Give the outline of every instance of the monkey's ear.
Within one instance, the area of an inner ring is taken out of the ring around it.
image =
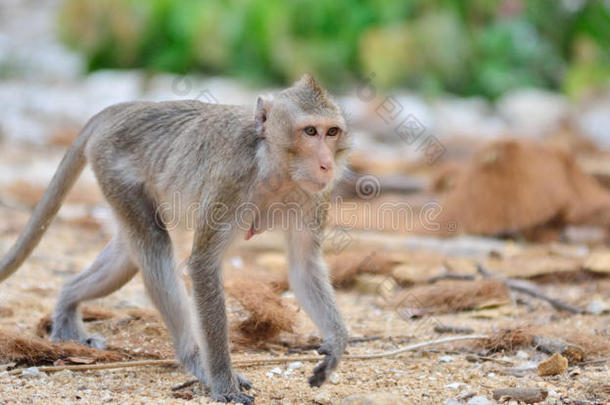
[[[255,130],[260,138],[265,138],[265,123],[267,119],[272,103],[270,99],[259,96],[256,103],[255,110]]]

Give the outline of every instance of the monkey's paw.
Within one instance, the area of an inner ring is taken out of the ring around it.
[[[340,355],[343,351],[343,348],[333,348],[333,344],[326,342],[316,351],[320,354],[324,354],[325,356],[323,360],[314,368],[312,376],[308,379],[310,386],[320,387],[326,380],[338,365]]]
[[[100,350],[106,349],[106,343],[105,339],[101,336],[97,334],[92,334],[85,338],[81,343],[87,346],[97,349],[102,349]]]
[[[254,404],[254,397],[240,392],[235,393],[217,394],[212,394],[211,397],[216,401],[225,403],[230,402],[238,403],[246,405],[250,405]]]

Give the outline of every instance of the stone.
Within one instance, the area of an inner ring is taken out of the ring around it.
[[[371,392],[373,393],[359,394],[352,395],[343,399],[340,403],[340,405],[374,405],[401,404],[405,403],[405,397],[397,394],[380,392]]]
[[[547,360],[539,363],[538,368],[538,376],[547,376],[561,374],[567,370],[568,366],[568,360],[559,353],[555,353]]]
[[[21,376],[31,378],[38,378],[46,375],[45,373],[38,371],[40,370],[36,367],[30,367],[23,370],[22,371]]]
[[[586,309],[587,312],[592,314],[595,315],[600,315],[604,313],[606,313],[610,311],[610,305],[607,303],[599,299],[593,299],[588,305]]]
[[[498,401],[505,402],[508,400],[514,400],[529,404],[541,402],[545,400],[549,393],[546,389],[534,388],[525,388],[515,387],[513,388],[506,388],[493,390],[493,398]]]
[[[487,397],[483,396],[474,396],[465,404],[468,405],[494,405],[494,402],[490,401]]]
[[[332,404],[331,396],[329,392],[327,391],[323,391],[319,393],[314,397],[314,402],[321,405],[328,405]]]
[[[287,368],[290,370],[294,370],[299,368],[303,366],[303,363],[299,361],[295,361],[297,362],[292,362],[288,364]]]

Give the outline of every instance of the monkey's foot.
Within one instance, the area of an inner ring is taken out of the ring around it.
[[[61,328],[56,332],[55,328],[51,335],[51,339],[53,342],[70,341],[74,341],[86,346],[97,349],[106,349],[106,342],[104,338],[98,334],[93,334],[89,335],[85,334],[69,333],[62,332]]]
[[[248,405],[254,404],[254,397],[241,392],[239,393],[217,394],[212,394],[211,398],[215,400],[215,401],[227,403],[230,402],[238,403]]]
[[[328,344],[324,344],[317,350],[319,354],[326,355],[322,361],[315,367],[313,371],[313,375],[308,379],[310,386],[320,387],[326,380],[337,366],[339,361],[339,357],[326,345]]]
[[[98,349],[102,349],[100,350],[106,349],[106,340],[101,336],[97,334],[92,334],[87,337],[82,341],[80,343],[93,348]]]
[[[212,384],[212,391],[211,395],[212,399],[221,402],[234,402],[249,405],[254,403],[254,397],[241,392],[242,389],[250,389],[252,385],[249,380],[239,373],[232,371],[232,378],[228,381],[218,381],[217,385]]]

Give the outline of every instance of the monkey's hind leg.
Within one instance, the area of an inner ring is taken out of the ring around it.
[[[117,235],[102,251],[91,266],[74,277],[62,287],[60,297],[56,306],[51,337],[52,341],[76,341],[92,347],[101,349],[105,348],[105,340],[97,334],[91,335],[85,330],[78,307],[80,302],[106,296],[117,290],[133,278],[138,269],[130,257],[128,247],[124,245],[122,238]]]
[[[155,200],[141,187],[117,183],[106,194],[109,202],[122,221],[133,258],[141,270],[146,289],[151,300],[160,313],[172,339],[177,357],[185,368],[202,382],[208,384],[203,362],[203,357],[197,337],[194,333],[186,288],[176,269],[172,243],[168,232],[158,218]]]

